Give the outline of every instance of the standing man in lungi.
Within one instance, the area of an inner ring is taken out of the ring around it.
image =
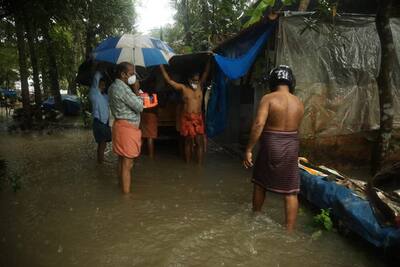
[[[131,170],[133,166],[133,159],[139,156],[141,145],[141,130],[139,129],[140,119],[140,114],[143,110],[143,102],[139,95],[138,87],[136,86],[133,91],[129,86],[136,83],[135,66],[127,62],[123,62],[117,65],[117,77],[109,89],[109,98],[111,111],[115,119],[112,130],[113,150],[119,157],[118,172],[121,179],[122,191],[124,193],[130,193],[131,177]]]
[[[95,140],[98,145],[97,150],[97,162],[101,164],[104,162],[104,154],[106,147],[107,142],[111,142],[111,130],[109,125],[109,108],[108,97],[105,91],[106,86],[101,73],[97,71],[94,76],[91,86],[89,94],[89,98],[91,102],[92,106],[93,128],[93,132]]]
[[[264,95],[259,105],[257,115],[253,123],[249,142],[246,149],[243,163],[246,168],[253,167],[252,151],[256,143],[260,139],[259,145],[260,147],[254,167],[252,181],[254,183],[253,200],[253,211],[260,212],[264,202],[266,190],[283,194],[285,198],[286,229],[290,232],[294,229],[298,208],[298,203],[297,194],[299,190],[300,179],[298,165],[298,158],[299,144],[298,131],[304,112],[304,107],[299,98],[293,95],[295,87],[295,79],[291,70],[288,66],[281,65],[271,71],[269,81],[271,93]]]
[[[172,80],[169,76],[163,65],[160,65],[161,71],[167,83],[173,87],[173,88],[182,92],[183,106],[180,122],[180,133],[184,138],[184,145],[185,159],[188,164],[192,158],[193,147],[195,149],[198,163],[201,164],[203,160],[204,150],[204,139],[205,129],[202,111],[203,97],[203,92],[202,87],[207,79],[210,67],[210,60],[209,60],[201,77],[197,72],[189,76],[185,83],[178,83]]]

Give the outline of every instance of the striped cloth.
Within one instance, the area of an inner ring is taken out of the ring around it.
[[[255,164],[252,181],[267,190],[283,194],[298,193],[300,190],[300,179],[298,165],[299,138],[297,132],[264,131],[260,139],[260,147]]]

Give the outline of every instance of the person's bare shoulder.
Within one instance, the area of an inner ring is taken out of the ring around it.
[[[297,96],[293,95],[295,100],[296,100],[298,106],[300,111],[303,113],[304,113],[304,105],[301,99]]]
[[[260,105],[267,105],[274,97],[273,93],[270,93],[266,94],[262,97],[260,101]]]
[[[270,92],[272,93],[268,93],[263,96],[262,101],[267,104],[271,104],[273,105],[277,103],[281,103],[282,102],[284,98],[281,93],[277,92]]]

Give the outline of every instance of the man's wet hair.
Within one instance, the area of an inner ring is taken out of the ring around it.
[[[129,68],[129,66],[134,66],[134,65],[128,62],[122,62],[118,64],[116,68],[116,77],[119,78],[120,78],[123,72],[127,72]]]

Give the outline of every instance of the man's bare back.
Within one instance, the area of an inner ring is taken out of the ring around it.
[[[286,91],[278,91],[265,95],[260,103],[265,107],[262,107],[268,109],[268,115],[267,119],[265,123],[264,130],[277,131],[297,131],[300,125],[304,112],[304,107],[302,103],[298,97]]]
[[[300,99],[293,95],[295,87],[295,78],[291,69],[285,65],[280,65],[272,70],[269,75],[269,86],[272,92],[266,95],[262,98],[258,108],[257,115],[253,123],[248,144],[244,155],[243,164],[246,168],[253,167],[253,159],[252,150],[260,138],[260,147],[254,167],[252,181],[254,183],[253,198],[253,211],[260,212],[265,199],[265,195],[267,190],[282,194],[284,195],[285,205],[285,221],[286,227],[289,232],[293,231],[297,217],[298,203],[297,194],[300,190],[300,180],[297,163],[299,150],[299,138],[298,131],[304,112],[304,107]]]

